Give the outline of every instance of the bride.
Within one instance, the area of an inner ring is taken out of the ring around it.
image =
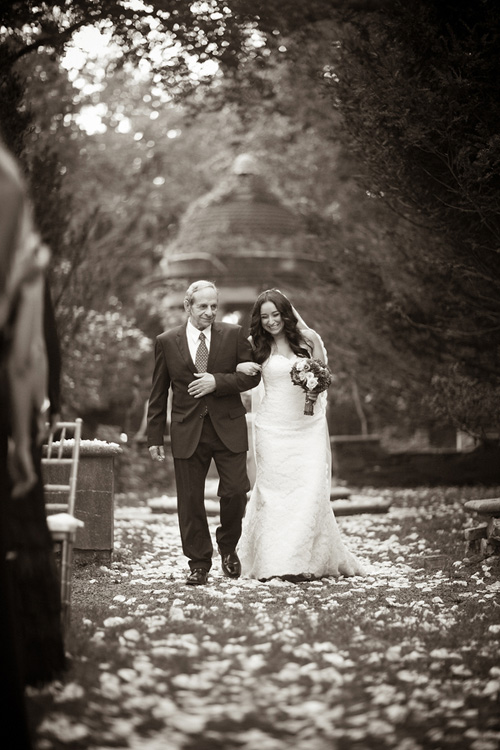
[[[317,395],[313,416],[304,415],[305,392],[291,381],[290,370],[299,357],[313,357],[326,363],[327,357],[322,340],[316,332],[306,326],[287,298],[277,288],[260,293],[252,310],[250,329],[255,361],[239,364],[237,369],[253,375],[258,367],[262,372],[263,396],[255,411],[254,430],[256,478],[243,522],[242,534],[238,547],[243,576],[262,580],[277,577],[293,581],[308,580],[325,576],[364,575],[363,567],[343,544],[330,501],[331,460],[326,413],[326,392]]]

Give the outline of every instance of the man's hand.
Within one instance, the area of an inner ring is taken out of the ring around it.
[[[192,381],[188,386],[188,393],[195,398],[200,398],[215,391],[216,387],[216,382],[213,374],[205,372],[206,373],[194,373],[196,380]]]
[[[165,461],[165,452],[163,446],[150,446],[149,449],[150,455],[153,461],[157,461],[161,462]]]

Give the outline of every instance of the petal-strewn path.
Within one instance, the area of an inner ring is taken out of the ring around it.
[[[37,730],[37,750],[126,748],[132,750],[283,750],[382,749],[455,748],[477,750],[497,750],[500,746],[499,693],[500,588],[498,559],[464,562],[461,530],[467,518],[462,509],[464,493],[438,490],[393,492],[394,502],[389,514],[340,517],[339,525],[347,543],[369,567],[369,577],[302,583],[234,581],[223,578],[216,558],[208,587],[185,587],[186,564],[181,552],[176,515],[122,509],[117,515],[115,561],[110,565],[75,570],[72,651],[74,663],[67,682],[33,696],[35,705],[45,700],[49,709]],[[212,533],[218,519],[210,518]]]

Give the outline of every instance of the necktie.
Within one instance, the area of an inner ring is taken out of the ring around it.
[[[206,372],[208,363],[208,350],[205,339],[206,339],[205,335],[202,331],[199,336],[199,344],[197,349],[196,354],[195,364],[197,372]]]

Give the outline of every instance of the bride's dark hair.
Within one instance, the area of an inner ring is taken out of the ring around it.
[[[261,293],[254,304],[251,314],[250,325],[250,332],[253,342],[255,361],[260,364],[268,358],[271,352],[272,335],[263,329],[261,318],[261,307],[266,302],[274,303],[283,321],[285,335],[292,350],[296,355],[303,357],[310,357],[311,353],[306,342],[298,329],[298,322],[290,302],[278,289],[270,289]]]

